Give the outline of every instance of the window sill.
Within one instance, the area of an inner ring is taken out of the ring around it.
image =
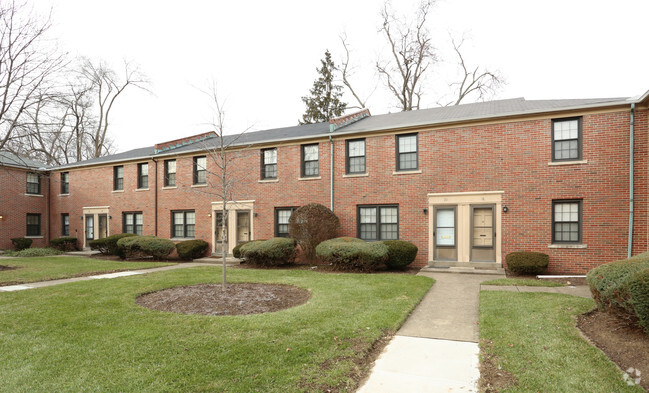
[[[556,166],[575,165],[579,165],[586,164],[589,162],[586,160],[577,160],[573,161],[564,161],[548,162],[548,166]]]
[[[162,190],[177,189],[177,186],[164,186],[166,187],[162,187]]]
[[[207,184],[195,184],[191,185],[191,188],[196,188],[207,187]]]
[[[44,195],[40,194],[34,194],[26,193],[23,195],[31,197],[44,197]]]
[[[588,245],[584,244],[550,244],[549,243],[548,248],[555,249],[586,249]]]
[[[261,179],[263,180],[258,180],[259,183],[276,183],[280,181],[277,179]]]
[[[358,174],[345,174],[344,173],[343,178],[348,178],[363,177],[367,177],[370,175],[367,173],[360,173]]]
[[[402,175],[417,174],[421,174],[422,172],[422,170],[411,170],[409,171],[395,171],[394,170],[393,175]]]
[[[124,190],[113,190],[112,193],[124,193]]]
[[[149,191],[149,188],[137,188],[139,189],[135,189],[135,192],[145,191]]]
[[[66,197],[70,195],[71,194],[68,193],[64,194],[58,194],[59,197]]]
[[[25,238],[34,239],[42,239],[45,237],[41,235],[37,236],[25,236]]]
[[[174,237],[169,239],[172,241],[180,241],[193,240],[196,238],[194,237]]]
[[[319,180],[323,178],[320,176],[316,176],[312,177],[299,177],[298,180],[299,181]]]

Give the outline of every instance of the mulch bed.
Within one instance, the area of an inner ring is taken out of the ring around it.
[[[585,336],[596,346],[602,350],[605,354],[633,379],[640,376],[640,385],[649,392],[649,336],[635,321],[616,313],[594,310],[579,317],[577,325]],[[640,370],[640,375],[635,371]]]
[[[144,294],[138,297],[136,301],[141,306],[156,310],[188,314],[219,315],[239,315],[265,313],[285,309],[306,303],[310,297],[310,293],[304,289],[289,285],[246,283],[227,284],[225,291],[220,284],[202,284],[190,286],[182,286]]]
[[[10,266],[0,265],[0,271],[4,271],[11,270],[19,269],[21,267],[14,266]]]
[[[481,354],[482,360],[480,363],[480,375],[479,386],[480,392],[487,393],[496,393],[509,387],[515,386],[519,383],[514,375],[507,371],[501,369],[499,362],[499,358],[492,352],[493,342],[488,340],[481,340]]]

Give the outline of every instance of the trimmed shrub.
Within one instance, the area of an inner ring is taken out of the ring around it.
[[[389,269],[403,269],[414,261],[417,255],[418,249],[414,244],[407,241],[399,240],[382,241],[388,248],[388,257],[385,263]]]
[[[61,237],[50,240],[50,246],[61,251],[73,251],[77,250],[77,237]]]
[[[243,242],[242,242],[233,248],[233,249],[232,253],[235,258],[243,258],[243,255],[242,255],[240,250],[243,245],[253,242],[265,241],[268,239],[257,239],[249,241]]]
[[[193,240],[189,240],[180,242],[175,245],[179,258],[183,260],[191,260],[195,259],[200,258],[205,255],[209,247],[209,245],[206,241],[198,239]]]
[[[527,274],[541,274],[547,269],[549,262],[549,257],[546,253],[522,251],[520,252],[514,252],[507,254],[506,259],[508,270],[514,273]]]
[[[261,266],[274,266],[286,264],[294,262],[295,247],[296,243],[294,239],[288,238],[274,238],[264,241],[259,240],[246,243],[239,250],[241,255],[250,264]]]
[[[20,251],[28,248],[32,245],[33,241],[32,239],[22,237],[20,238],[11,238],[11,241],[16,251]]]
[[[132,237],[137,235],[130,233],[122,233],[113,235],[103,238],[99,239],[91,240],[88,244],[92,250],[97,250],[106,255],[117,255],[121,257],[120,250],[117,244],[120,239],[127,237]]]
[[[297,241],[308,260],[315,260],[316,252],[316,247],[323,241],[334,238],[340,230],[341,226],[338,217],[328,208],[320,204],[314,203],[310,203],[299,208],[294,211],[289,219],[289,235]]]
[[[649,253],[643,253],[628,259],[605,264],[591,270],[587,275],[587,280],[597,307],[603,310],[612,309],[632,316],[637,319],[639,324],[649,333]]]
[[[144,255],[139,249],[139,245],[135,243],[144,236],[134,235],[136,236],[125,236],[118,239],[116,243],[117,249],[116,255],[117,255],[122,259],[139,257],[143,257]],[[146,236],[147,238],[151,238],[153,236]]]
[[[5,254],[6,256],[19,257],[40,257],[58,255],[62,254],[64,252],[54,248],[49,247],[47,248],[30,248],[24,249],[20,251],[10,251]]]
[[[369,243],[359,239],[346,237],[324,241],[317,246],[316,251],[316,255],[324,262],[331,264],[336,270],[347,271],[356,271],[367,272],[375,270],[378,266],[387,261],[388,257],[388,246],[380,242],[373,242]]]
[[[141,236],[135,242],[141,252],[152,257],[157,260],[163,259],[170,255],[174,251],[176,247],[174,242],[168,239],[164,239],[155,237],[149,237]]]

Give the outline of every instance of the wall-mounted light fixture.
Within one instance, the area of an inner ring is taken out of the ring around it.
[[[428,214],[428,209],[426,208],[423,209],[423,214],[426,214],[424,215]]]
[[[505,214],[506,213],[508,212],[508,208],[507,206],[503,206],[502,210]]]
[[[80,218],[83,222],[84,217],[82,216]]]
[[[258,215],[257,211],[256,213],[255,211],[253,214],[253,217],[257,217]]]
[[[112,219],[112,216],[109,216],[109,219]]]
[[[212,214],[210,213],[207,214],[208,217],[212,217]]]
[[[0,220],[4,219],[4,216],[2,215],[0,215]]]

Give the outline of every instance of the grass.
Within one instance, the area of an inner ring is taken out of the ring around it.
[[[590,344],[582,337],[575,326],[575,317],[593,308],[595,303],[590,299],[566,295],[543,293],[515,293],[500,291],[482,291],[480,295],[480,331],[481,345],[484,350],[496,355],[503,370],[513,374],[519,383],[501,392],[619,392],[643,392],[641,388],[628,386],[623,380],[620,372],[616,367],[601,351]]]
[[[487,281],[480,283],[483,285],[506,286],[523,286],[546,287],[561,287],[565,285],[556,282],[540,280],[533,279],[511,278],[501,278]]]
[[[216,316],[186,315],[149,310],[134,303],[139,294],[177,286],[220,281],[221,271],[219,267],[208,266],[153,273],[110,280],[85,281],[21,292],[0,293],[0,374],[2,378],[0,392],[275,392],[326,391],[325,386],[334,386],[341,392],[354,390],[356,383],[347,375],[358,368],[356,363],[385,331],[396,330],[434,282],[429,278],[407,275],[326,274],[309,271],[234,269],[228,271],[229,282],[263,282],[295,285],[309,290],[312,298],[304,305],[273,313],[243,316]]]
[[[112,261],[71,256],[59,256],[55,257],[40,257],[0,259],[0,265],[12,267],[18,267],[18,269],[0,271],[0,285],[9,285],[73,277],[95,273],[111,272],[121,270],[129,270],[150,268],[170,265],[173,263],[139,262],[130,262]]]

